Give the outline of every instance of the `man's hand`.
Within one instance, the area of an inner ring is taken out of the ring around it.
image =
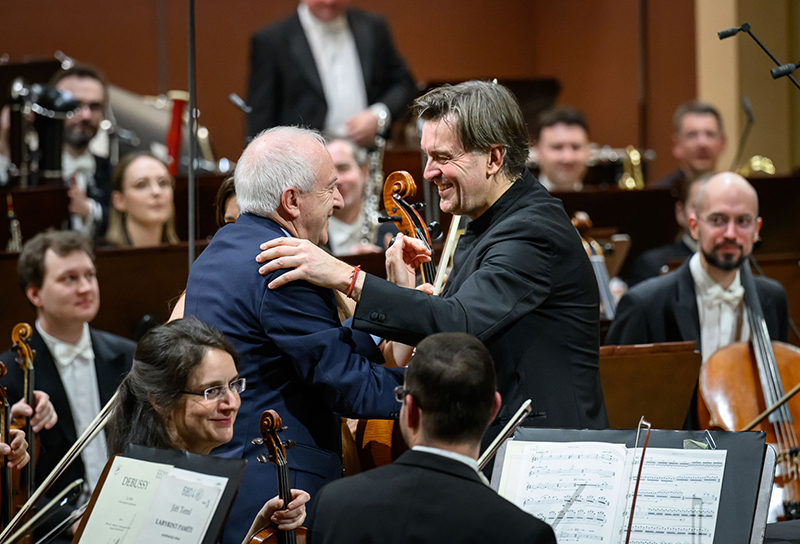
[[[0,454],[5,455],[8,468],[19,469],[27,465],[30,459],[27,450],[28,444],[26,440],[24,431],[16,429],[11,429],[11,441],[10,445],[5,444],[0,442]]]
[[[258,263],[265,263],[259,270],[260,274],[265,275],[282,268],[295,268],[271,281],[268,288],[274,289],[292,281],[304,280],[319,286],[335,289],[346,293],[350,284],[353,267],[333,257],[314,244],[304,239],[283,237],[274,239],[260,245],[262,252],[255,258]]]
[[[23,399],[14,404],[11,409],[11,413],[12,419],[33,416],[31,422],[34,432],[39,432],[43,429],[51,429],[59,419],[48,394],[42,391],[34,391],[34,395],[36,406],[35,413],[32,409]]]
[[[89,215],[91,208],[90,200],[86,195],[85,191],[81,190],[74,179],[73,179],[68,190],[69,204],[68,209],[71,214],[79,216],[84,222]]]
[[[416,269],[423,263],[431,260],[431,252],[421,240],[398,233],[393,244],[386,252],[386,268],[388,280],[402,287],[415,288]]]
[[[365,109],[348,120],[346,124],[346,138],[363,147],[371,146],[374,142],[378,127],[378,117],[376,113],[369,109]]]

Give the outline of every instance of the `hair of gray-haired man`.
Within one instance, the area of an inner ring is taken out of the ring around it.
[[[237,203],[241,213],[251,213],[258,216],[267,217],[279,207],[282,193],[289,187],[294,187],[301,193],[307,193],[313,189],[316,175],[313,158],[316,152],[326,153],[322,136],[317,131],[298,127],[275,127],[261,132],[245,149],[238,161],[234,173],[234,181]],[[319,149],[315,149],[314,142],[319,145]]]
[[[412,105],[412,112],[422,121],[437,121],[448,118],[455,122],[455,131],[463,148],[467,151],[487,152],[493,146],[500,145],[504,148],[503,171],[513,181],[520,177],[525,169],[530,145],[528,131],[518,101],[511,91],[502,85],[483,81],[469,81],[455,85],[445,85],[433,89],[421,97],[417,98]]]

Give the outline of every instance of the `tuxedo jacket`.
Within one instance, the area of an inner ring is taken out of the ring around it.
[[[102,209],[102,214],[100,218],[97,218],[95,228],[95,238],[99,239],[104,236],[107,229],[112,188],[111,183],[113,167],[109,159],[101,157],[94,156],[96,163],[96,168],[94,178],[94,183],[87,187],[87,196],[99,203]]]
[[[251,42],[250,75],[248,90],[248,103],[252,110],[247,119],[247,136],[251,137],[268,128],[281,125],[298,125],[320,130],[324,128],[327,106],[319,73],[309,44],[296,11],[287,18],[261,30],[253,36]],[[402,119],[406,107],[415,94],[415,84],[404,61],[395,49],[387,24],[382,16],[355,9],[347,9],[346,17],[353,35],[363,74],[368,105],[380,102],[386,104],[394,120]]]
[[[245,213],[236,222],[221,228],[191,268],[186,292],[185,315],[192,315],[226,335],[240,354],[239,375],[246,379],[246,389],[241,395],[241,406],[234,424],[233,440],[212,452],[225,457],[248,459],[245,475],[223,535],[223,544],[240,544],[256,514],[266,501],[277,494],[276,468],[256,462],[256,457],[267,452],[264,447],[250,443],[260,436],[259,421],[263,410],[277,410],[286,429],[280,434],[283,441],[292,440],[295,444],[287,453],[291,487],[305,490],[313,494],[326,483],[342,476],[340,416],[392,419],[398,417],[400,406],[393,396],[393,388],[403,383],[404,369],[387,369],[371,361],[383,361],[371,336],[340,326],[334,292],[299,280],[271,291],[267,284],[286,270],[262,277],[255,256],[261,243],[285,234],[272,220]]]
[[[362,544],[389,544],[457,542],[463,544],[506,543],[555,544],[556,540],[551,527],[503,498],[479,479],[478,474],[464,463],[435,454],[410,450],[393,463],[326,485],[314,498],[310,509],[312,522],[308,523],[307,543],[312,544],[336,544],[346,542]]]
[[[34,352],[34,388],[48,393],[58,416],[58,421],[52,429],[39,431],[40,449],[36,465],[36,479],[37,485],[46,478],[78,438],[74,420],[67,394],[52,355],[37,329],[33,327],[30,345]],[[122,380],[130,370],[136,345],[133,341],[94,329],[90,329],[101,409],[111,399]],[[0,381],[8,390],[9,399],[12,404],[21,399],[24,393],[23,373],[16,361],[16,352],[9,350],[0,355],[0,360],[7,366],[8,374]],[[47,494],[52,496],[76,479],[85,477],[84,466],[80,455],[57,481]]]
[[[597,282],[579,236],[565,212],[561,201],[554,197],[526,171],[491,208],[470,224],[458,243],[453,262],[453,268],[441,297],[432,297],[420,291],[402,288],[373,276],[367,275],[354,316],[354,328],[414,346],[428,335],[440,332],[466,332],[474,335],[484,343],[493,357],[497,374],[497,388],[504,400],[497,420],[486,436],[490,440],[498,424],[504,424],[527,398],[532,400],[533,411],[525,426],[605,428],[608,424],[599,377],[599,296]]]
[[[685,260],[692,256],[695,251],[691,248],[682,240],[675,243],[654,248],[644,252],[639,256],[635,262],[630,275],[629,282],[630,286],[636,285],[647,279],[658,276],[663,274],[662,269],[667,265],[670,260]]]
[[[687,261],[672,273],[644,281],[630,289],[621,299],[605,341],[609,345],[621,345],[689,341],[696,341],[700,350],[701,330],[694,281]],[[756,287],[771,340],[788,341],[788,300],[783,287],[777,281],[761,276],[754,276]]]

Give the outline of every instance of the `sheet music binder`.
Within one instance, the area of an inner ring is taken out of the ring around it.
[[[209,475],[227,477],[228,481],[202,542],[204,544],[215,544],[219,539],[223,526],[241,482],[246,464],[246,460],[238,459],[230,459],[206,455],[196,454],[178,450],[165,450],[129,444],[122,456],[139,460],[172,465],[178,468]],[[90,516],[107,476],[114,458],[113,456],[108,462],[98,482],[86,511],[82,519],[78,530],[72,540],[73,544],[79,542],[86,524]]]
[[[749,544],[751,540],[766,448],[764,431],[750,432],[710,431],[718,449],[728,450],[714,541],[720,544]],[[625,445],[630,448],[634,447],[636,430],[594,430],[518,428],[511,439],[535,442],[604,442]],[[651,433],[648,448],[668,448],[683,449],[683,441],[688,438],[705,444],[706,431],[678,431],[653,429]],[[503,445],[496,455],[491,484],[493,489],[498,491],[507,447]]]

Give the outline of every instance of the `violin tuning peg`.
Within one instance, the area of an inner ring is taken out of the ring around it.
[[[261,463],[267,463],[270,461],[269,460],[268,456],[264,454],[261,454],[257,456],[257,461]]]
[[[263,445],[263,439],[261,438],[256,438],[251,441],[251,443],[254,445]]]
[[[285,449],[292,449],[295,445],[295,441],[291,440],[289,440],[283,443]]]
[[[432,240],[436,240],[440,238],[442,234],[442,227],[438,221],[432,221],[428,226],[429,233]]]
[[[411,204],[412,208],[417,211],[421,211],[425,209],[426,204],[422,202],[418,202]]]
[[[279,428],[279,432],[286,431],[284,430],[288,429],[288,426],[283,426],[283,428],[282,426],[280,430]]]
[[[378,222],[381,223],[394,222],[398,222],[396,223],[402,222],[402,218],[398,216],[379,216],[378,218]]]

